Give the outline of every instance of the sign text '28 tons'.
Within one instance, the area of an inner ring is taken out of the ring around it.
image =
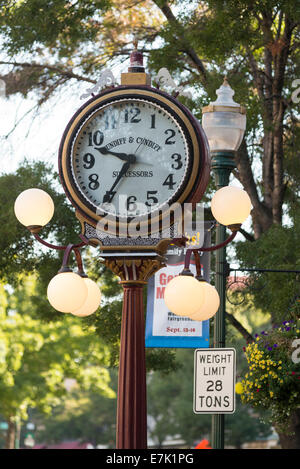
[[[194,413],[201,413],[212,414],[219,413],[235,413],[235,386],[236,354],[234,349],[195,349],[194,392]]]

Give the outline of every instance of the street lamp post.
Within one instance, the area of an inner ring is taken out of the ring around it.
[[[229,85],[226,78],[222,86],[217,91],[218,99],[203,109],[203,117],[202,124],[208,138],[212,157],[212,169],[214,173],[217,189],[221,189],[229,184],[230,175],[235,166],[235,161],[234,156],[240,145],[245,131],[246,121],[245,108],[234,102],[233,99],[234,92]],[[216,251],[216,265],[215,269],[216,275],[215,285],[220,297],[220,305],[214,320],[214,347],[219,348],[225,347],[225,341],[226,279],[226,246]],[[214,414],[212,418],[212,446],[216,449],[224,449],[224,414]],[[223,220],[216,228],[216,243],[219,244],[223,243],[226,237],[226,224]],[[229,218],[230,216],[230,205],[229,208]]]

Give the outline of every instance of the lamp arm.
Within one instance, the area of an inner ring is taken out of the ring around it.
[[[58,246],[47,242],[41,238],[40,237],[37,233],[33,233],[33,235],[37,241],[49,248],[59,250],[66,250],[69,245],[67,246]],[[74,245],[72,245],[74,249],[82,247],[88,243],[86,239],[85,241],[85,238],[80,236],[82,240],[82,242],[78,244]]]
[[[198,251],[212,251],[220,249],[230,243],[236,237],[237,233],[237,231],[234,231],[225,241],[217,245],[211,247],[203,248],[199,248]]]
[[[65,250],[61,268],[59,272],[65,272],[69,270],[68,265],[70,255],[73,249],[75,255],[78,268],[78,272],[82,277],[86,276],[83,266],[82,258],[80,252],[80,248],[88,244],[88,240],[82,235],[78,235],[82,240],[82,242],[77,244],[69,244],[66,246],[58,246],[48,242],[44,240],[36,233],[32,233],[36,240],[45,246],[51,249],[60,250]]]
[[[83,277],[87,277],[87,276],[84,271],[82,259],[80,251],[78,245],[69,244],[65,249],[61,269],[60,268],[59,273],[71,271],[70,270],[68,266],[70,256],[72,251],[74,251],[78,269],[78,274]]]
[[[186,251],[184,269],[187,270],[189,269],[192,252],[194,254],[196,262],[197,274],[198,276],[199,274],[198,270],[200,269],[200,276],[201,274],[201,268],[200,264],[199,251],[212,251],[220,249],[224,247],[232,241],[235,237],[237,233],[237,231],[233,231],[231,235],[223,242],[217,245],[205,248],[193,249],[189,249]]]

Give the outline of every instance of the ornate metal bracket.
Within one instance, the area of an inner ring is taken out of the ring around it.
[[[114,87],[116,83],[115,77],[110,69],[106,69],[101,73],[100,77],[97,82],[92,88],[86,89],[86,93],[82,94],[79,99],[84,99],[88,98],[97,94],[103,89],[107,87]]]
[[[173,79],[172,78],[167,68],[161,68],[158,72],[158,73],[154,79],[154,80],[157,84],[159,88],[162,87],[170,87],[174,89],[176,93],[176,96],[180,95],[186,97],[190,99],[192,99],[192,93],[184,90],[182,86],[177,86]]]

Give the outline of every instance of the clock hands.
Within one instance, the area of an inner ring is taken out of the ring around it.
[[[116,192],[115,193],[114,189],[121,179],[129,169],[131,163],[128,161],[123,164],[123,165],[118,176],[114,182],[114,183],[109,191],[106,191],[106,192],[103,198],[103,203],[110,203],[112,200]]]
[[[135,163],[136,161],[136,156],[132,154],[120,153],[114,152],[109,150],[104,147],[100,148],[94,148],[97,150],[102,154],[104,155],[108,154],[112,154],[112,155],[117,157],[122,160],[130,163],[131,164]]]
[[[136,150],[134,154],[119,153],[115,152],[109,150],[104,147],[98,148],[100,147],[94,148],[97,150],[102,154],[105,155],[110,154],[117,157],[122,160],[125,161],[129,162],[130,164],[134,164],[136,163],[148,165],[153,166],[153,164],[148,162],[138,160],[136,154],[137,151],[141,144],[140,144]]]

